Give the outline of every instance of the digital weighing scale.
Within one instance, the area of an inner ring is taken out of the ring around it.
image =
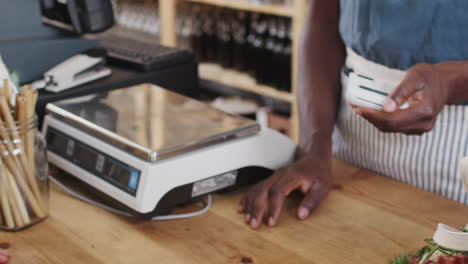
[[[48,159],[53,164],[129,208],[135,213],[145,216],[157,215],[168,209],[197,197],[232,186],[252,183],[271,174],[275,170],[292,162],[296,146],[289,138],[268,128],[262,128],[254,121],[222,112],[200,102],[149,84],[141,85],[48,104],[42,130],[48,143]]]

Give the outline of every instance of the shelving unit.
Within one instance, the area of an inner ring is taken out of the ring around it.
[[[221,7],[254,12],[281,16],[292,17],[294,14],[292,6],[272,5],[265,5],[253,4],[248,1],[250,0],[187,0],[185,1],[196,3],[213,5]]]
[[[292,19],[293,40],[292,44],[293,48],[292,57],[292,80],[290,93],[276,90],[277,89],[263,85],[259,85],[254,81],[249,81],[244,74],[228,70],[221,69],[217,74],[212,74],[212,72],[203,67],[198,71],[201,78],[219,82],[247,91],[270,97],[291,103],[291,135],[294,140],[298,142],[299,128],[297,102],[297,75],[299,42],[306,15],[307,0],[292,0],[291,5],[263,5],[253,4],[248,0],[183,0],[188,2],[204,4],[245,11],[288,17]],[[177,9],[176,0],[160,0],[159,3],[161,30],[161,44],[169,46],[176,46],[176,38],[175,25]]]
[[[232,70],[223,69],[222,67],[215,64],[207,63],[202,63],[199,67],[199,76],[200,78],[220,83],[246,91],[267,96],[276,99],[290,103],[294,103],[295,99],[292,94],[292,93],[281,91],[267,85],[257,84],[256,80],[248,74]]]

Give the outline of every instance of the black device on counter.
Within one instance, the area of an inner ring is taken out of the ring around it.
[[[48,103],[104,91],[108,91],[142,83],[152,83],[172,91],[194,98],[199,98],[197,64],[192,53],[187,51],[161,46],[157,44],[144,42],[134,38],[129,38],[125,35],[115,34],[114,29],[95,35],[92,41],[99,42],[99,46],[105,49],[107,53],[107,59],[106,64],[112,69],[112,76],[57,93],[53,93],[45,91],[40,92],[36,109],[40,123],[45,113],[45,108]],[[87,33],[102,31],[113,25],[114,18],[110,0],[41,0],[41,5],[43,20],[46,24],[61,28],[68,28],[68,31]],[[79,18],[77,22],[76,15]],[[78,23],[78,27],[74,26]]]
[[[118,31],[107,31],[94,37],[107,52],[108,64],[113,65],[120,66],[145,72],[152,71],[168,67],[168,63],[173,64],[183,63],[193,59],[189,51],[177,50],[152,43],[148,43],[139,39],[130,37],[123,33]],[[42,10],[44,21],[47,24],[69,30],[79,34],[103,32],[114,25],[114,15],[111,2],[110,0],[42,0]]]
[[[115,20],[111,2],[111,0],[42,0],[42,11],[45,23],[71,30],[78,34],[102,32],[114,25]]]
[[[195,59],[193,55],[190,51],[166,47],[161,45],[142,41],[119,34],[108,32],[97,37],[100,43],[100,47],[104,48],[107,52],[108,60],[109,64],[126,67],[145,72],[157,70],[165,68],[182,63],[186,63]]]

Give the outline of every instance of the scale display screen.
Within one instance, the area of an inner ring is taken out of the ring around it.
[[[135,196],[138,187],[141,171],[94,148],[70,136],[63,133],[52,127],[49,127],[46,135],[48,147],[48,150],[71,162],[92,174],[102,179],[124,191],[134,196]]]

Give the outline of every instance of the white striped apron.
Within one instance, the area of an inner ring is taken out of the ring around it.
[[[356,166],[369,169],[375,172],[468,205],[468,192],[464,191],[459,169],[459,163],[462,158],[468,156],[468,106],[460,105],[446,105],[440,113],[433,130],[420,136],[408,136],[401,133],[382,133],[370,123],[361,117],[357,115],[342,96],[338,118],[333,135],[333,152],[336,158],[343,160]],[[386,67],[366,60],[349,49],[346,61],[346,66],[358,73],[364,73],[371,78],[380,79],[391,82],[398,82],[402,80],[404,72]],[[343,74],[342,79],[343,95],[346,94],[347,82],[347,76]]]

